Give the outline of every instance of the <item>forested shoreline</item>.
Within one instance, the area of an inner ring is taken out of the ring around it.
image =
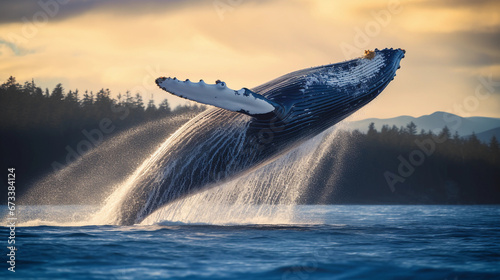
[[[415,124],[411,123],[404,127],[384,126],[378,130],[371,124],[366,134],[357,130],[338,132],[336,141],[330,146],[313,175],[307,191],[302,195],[301,202],[309,204],[323,203],[360,204],[500,204],[500,150],[498,141],[494,136],[488,144],[481,143],[474,135],[466,139],[451,134],[446,126],[438,135],[430,131],[419,131]],[[183,114],[200,112],[206,108],[202,106],[184,106],[171,109],[167,99],[157,106],[151,99],[146,105],[141,95],[127,92],[112,99],[109,89],[102,89],[95,93],[91,92],[66,91],[60,83],[52,91],[40,89],[33,81],[20,84],[11,76],[0,88],[0,121],[1,143],[0,147],[2,170],[16,168],[18,175],[16,191],[20,194],[37,180],[48,174],[65,166],[111,137],[134,127]],[[6,192],[1,192],[2,204],[6,204]]]
[[[378,130],[371,123],[367,133],[343,131],[337,134],[338,141],[331,145],[315,171],[308,189],[302,197],[302,203],[311,204],[321,203],[328,204],[500,204],[500,150],[498,141],[494,136],[488,144],[480,142],[474,134],[466,139],[451,134],[446,126],[437,135],[431,131],[418,131],[416,125],[411,122],[406,127],[384,126]]]

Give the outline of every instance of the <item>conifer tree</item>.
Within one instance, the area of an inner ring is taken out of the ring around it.
[[[51,99],[56,101],[60,101],[64,99],[64,88],[63,88],[61,83],[60,83],[56,85],[56,86],[53,90],[50,96]]]
[[[140,93],[137,93],[135,97],[134,103],[134,107],[140,110],[141,111],[145,110],[144,109],[144,105],[142,95],[141,97]]]
[[[166,114],[170,114],[171,113],[171,109],[169,103],[167,99],[164,99],[160,105],[159,108],[159,110]]]
[[[408,131],[409,135],[412,135],[413,136],[417,134],[417,128],[416,124],[412,121],[405,127],[407,128],[407,133]]]
[[[375,128],[374,122],[371,122],[369,125],[367,135],[369,137],[375,137],[377,134],[377,130]]]

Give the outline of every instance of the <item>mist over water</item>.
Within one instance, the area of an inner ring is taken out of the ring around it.
[[[32,204],[68,205],[63,212],[57,215],[48,215],[26,211],[26,216],[19,215],[25,225],[90,225],[115,224],[117,215],[124,199],[133,187],[136,178],[145,172],[155,172],[154,164],[175,138],[175,133],[170,137],[166,136],[187,120],[185,116],[169,121],[164,120],[138,128],[131,129],[106,141],[98,147],[63,169],[43,179],[24,197],[23,201]],[[307,191],[308,184],[323,156],[334,141],[339,141],[337,133],[342,123],[322,133],[269,164],[241,177],[220,184],[207,190],[165,205],[145,219],[141,224],[152,224],[163,222],[217,224],[272,224],[313,223],[322,221],[307,221],[295,219],[294,210],[302,194]],[[85,205],[90,204],[94,207],[69,206],[74,204]],[[159,129],[163,129],[162,133],[153,133]],[[335,170],[340,170],[341,161]],[[147,142],[144,136],[150,136]]]
[[[66,164],[63,169],[58,170],[36,182],[32,188],[22,197],[22,203],[27,204],[59,205],[64,204],[90,204],[99,205],[113,191],[112,186],[127,177],[153,152],[157,149],[159,144],[195,115],[191,113],[162,119],[131,128],[113,137],[102,142],[99,146],[84,154],[73,154],[68,156],[72,161]],[[82,134],[82,140],[86,140]]]

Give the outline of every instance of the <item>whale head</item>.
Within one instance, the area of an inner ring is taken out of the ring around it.
[[[255,92],[263,96],[276,106],[276,114],[281,121],[277,122],[282,126],[282,130],[293,129],[299,127],[304,134],[316,134],[335,124],[358,110],[379,95],[383,90],[396,76],[396,72],[400,67],[400,61],[405,55],[405,51],[401,49],[386,49],[380,50],[376,49],[372,51],[366,51],[364,56],[344,62],[305,69],[290,73],[252,89]]]

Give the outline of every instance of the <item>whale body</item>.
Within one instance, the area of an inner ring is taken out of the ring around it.
[[[205,111],[184,125],[164,143],[162,147],[141,167],[130,189],[121,202],[118,214],[115,219],[116,224],[138,224],[150,214],[167,203],[204,190],[263,166],[347,117],[374,99],[393,79],[405,52],[401,49],[377,49],[373,51],[366,51],[364,56],[348,61],[300,70],[285,75],[251,89],[232,90],[224,82],[218,81],[214,84],[208,84],[203,81],[196,83],[170,78],[160,77],[155,81],[159,87],[172,94],[202,103],[216,106]]]

